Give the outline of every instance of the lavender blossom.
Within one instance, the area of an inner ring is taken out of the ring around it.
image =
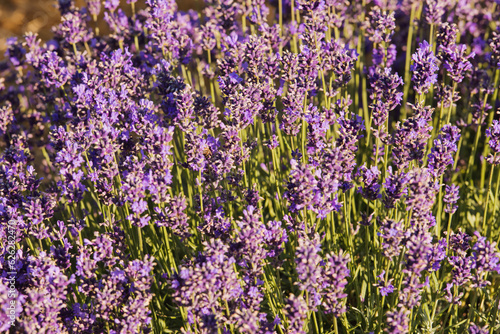
[[[381,295],[386,296],[394,291],[394,287],[391,282],[394,280],[390,279],[387,283],[384,276],[386,272],[383,270],[380,275],[377,276],[378,280],[378,282],[374,285],[378,287]]]
[[[345,254],[342,250],[338,255],[326,255],[325,270],[322,275],[323,277],[322,289],[321,293],[323,297],[323,301],[322,303],[325,309],[325,313],[332,313],[335,317],[339,317],[342,313],[346,312],[346,308],[340,300],[348,296],[344,291],[345,288],[348,283],[347,279],[350,275],[350,271],[348,268],[348,264],[350,260],[349,254]]]
[[[367,28],[366,29],[369,36],[370,41],[374,43],[389,42],[395,28],[395,23],[394,12],[385,13],[385,11],[381,11],[379,7],[375,7],[369,14],[366,23]]]
[[[472,69],[472,65],[469,60],[470,58],[474,58],[475,55],[473,51],[467,55],[466,52],[467,47],[463,44],[459,45],[451,45],[447,47],[440,46],[440,49],[443,53],[442,57],[444,62],[444,67],[447,71],[449,76],[455,83],[459,83],[463,80],[465,75]]]
[[[456,127],[448,124],[443,127],[440,134],[436,140],[434,140],[434,146],[431,150],[431,152],[429,155],[429,169],[434,176],[437,177],[441,176],[445,171],[448,165],[453,164],[454,158],[454,154],[457,150],[457,143],[460,137],[460,130]]]
[[[319,235],[315,235],[315,237],[311,240],[306,236],[299,237],[296,253],[296,258],[297,264],[296,268],[299,280],[298,284],[301,291],[307,291],[311,294],[314,294],[320,286],[323,278],[320,264],[323,260],[319,254],[321,250],[321,245],[319,241]]]
[[[288,332],[292,334],[307,334],[304,330],[305,321],[307,320],[307,315],[308,307],[305,300],[301,297],[297,297],[294,295],[290,295],[286,307],[286,313],[289,320],[289,325]]]
[[[444,210],[446,212],[451,214],[455,213],[455,212],[458,207],[458,206],[454,204],[457,202],[460,197],[459,196],[459,188],[457,185],[451,184],[453,185],[446,185],[445,190],[445,194],[443,200],[447,204]]]
[[[493,120],[492,123],[491,127],[486,130],[486,136],[490,137],[489,144],[489,146],[493,152],[493,154],[491,154],[486,158],[488,162],[495,165],[500,163],[500,122],[497,120]]]
[[[437,65],[437,59],[434,55],[432,51],[431,45],[429,45],[427,41],[422,42],[424,43],[420,43],[416,53],[411,57],[414,63],[410,68],[413,73],[412,80],[414,83],[414,88],[417,93],[421,95],[422,94],[427,93],[430,87],[437,82],[437,75],[435,72],[439,70],[439,67]]]

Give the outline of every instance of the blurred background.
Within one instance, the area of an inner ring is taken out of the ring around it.
[[[31,31],[39,34],[40,38],[45,41],[50,39],[52,35],[51,27],[60,23],[60,15],[57,6],[57,0],[0,0],[0,59],[3,59],[6,49],[6,42],[8,38],[13,37],[21,38],[26,32]],[[202,4],[202,0],[177,0],[179,9],[185,11],[189,9],[201,10]],[[126,4],[126,0],[122,0],[122,8],[127,14],[131,7]],[[73,0],[77,7],[81,7],[85,6],[85,0]],[[137,8],[145,8],[145,0],[138,0]]]

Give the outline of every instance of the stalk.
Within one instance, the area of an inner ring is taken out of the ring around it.
[[[406,119],[407,115],[407,111],[406,108],[408,99],[408,95],[410,86],[410,65],[412,45],[413,33],[413,23],[415,16],[416,3],[414,3],[411,8],[410,19],[406,48],[405,70],[404,83],[403,102],[401,110],[402,110],[402,119]]]
[[[488,186],[486,194],[486,197],[484,209],[483,223],[482,228],[483,232],[485,230],[487,225],[487,237],[490,238],[491,226],[487,224],[488,206],[490,195],[491,187],[493,179],[494,172],[495,166],[496,165],[492,164],[490,174]],[[494,203],[494,209],[495,211],[495,207],[496,203]],[[494,156],[496,159],[496,152]]]
[[[493,104],[497,102],[496,101],[498,94],[499,88],[500,74],[500,70],[497,69],[495,72],[495,77],[493,85],[494,89],[494,91],[491,99]],[[486,172],[486,164],[482,164],[481,169],[481,174],[480,189],[483,189],[484,187]],[[490,127],[492,123],[494,116],[495,112],[491,112],[488,117],[488,122],[487,127]],[[485,145],[483,149],[483,156],[487,156],[489,152],[489,146]]]
[[[479,144],[479,139],[481,135],[482,125],[482,118],[483,120],[486,105],[487,99],[488,94],[486,94],[481,112],[481,115],[479,119],[478,126],[475,139],[474,144],[473,150],[470,156],[468,165],[467,178],[471,177],[472,170],[472,166],[474,165],[475,156],[477,152],[478,142]]]

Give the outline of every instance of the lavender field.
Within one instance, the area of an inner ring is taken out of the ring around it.
[[[174,0],[85,0],[58,0],[61,21],[53,26],[50,41],[31,33],[7,40],[0,72],[0,333],[232,333],[311,333],[320,334],[361,333],[500,333],[500,165],[500,0],[198,0],[189,11],[181,11]]]

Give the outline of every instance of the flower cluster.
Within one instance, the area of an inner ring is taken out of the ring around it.
[[[87,0],[84,9],[74,0],[58,1],[60,22],[53,27],[53,39],[43,41],[35,32],[7,40],[0,66],[0,331],[26,333],[351,333],[397,333],[446,331],[483,333],[499,329],[497,276],[500,272],[499,225],[500,103],[500,50],[498,1],[289,0],[207,1],[196,10],[182,11],[174,0]]]

